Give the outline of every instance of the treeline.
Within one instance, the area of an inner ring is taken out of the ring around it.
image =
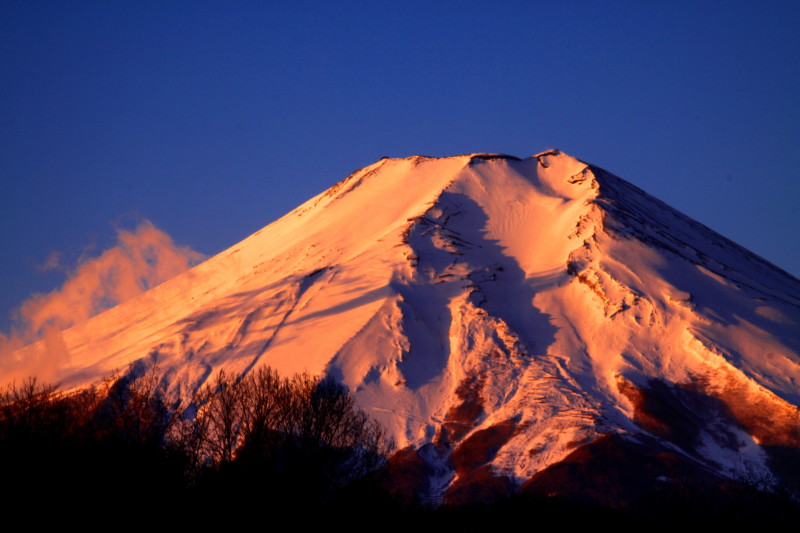
[[[176,519],[215,516],[222,509],[274,508],[283,510],[320,508],[340,500],[345,492],[360,491],[370,493],[368,476],[385,465],[393,445],[378,424],[357,408],[351,395],[332,379],[321,379],[305,375],[283,378],[267,367],[242,377],[220,373],[211,384],[198,391],[188,409],[180,414],[166,404],[154,372],[136,378],[133,371],[126,377],[109,379],[99,386],[69,393],[31,378],[18,385],[9,386],[0,395],[0,474],[6,488],[2,502],[12,513],[33,505],[56,512],[73,512],[82,508],[109,515],[118,512],[133,517],[158,516]]]
[[[482,504],[430,508],[420,504],[408,486],[421,487],[430,473],[414,452],[397,454],[390,461],[393,445],[382,429],[355,405],[352,395],[333,380],[300,375],[285,379],[266,367],[244,377],[219,373],[212,383],[197,392],[188,408],[178,412],[162,395],[156,372],[140,375],[132,369],[125,377],[113,377],[96,387],[68,393],[32,378],[0,391],[0,507],[7,520],[20,516],[27,524],[78,523],[98,527],[166,522],[186,527],[221,523],[250,525],[255,520],[263,528],[339,523],[357,531],[387,524],[397,527],[513,527],[530,522],[540,527],[610,523],[623,530],[649,524],[763,524],[796,523],[800,516],[796,502],[743,487],[710,491],[689,486],[676,492],[662,491],[622,509],[603,506],[587,500],[521,493]],[[591,485],[596,478],[585,478],[582,486]]]

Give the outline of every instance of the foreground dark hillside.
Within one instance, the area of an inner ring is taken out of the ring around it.
[[[5,488],[2,502],[6,516],[35,518],[38,523],[107,519],[146,523],[158,520],[184,524],[243,523],[264,512],[296,517],[307,523],[357,522],[352,527],[365,529],[387,520],[396,525],[484,526],[567,523],[578,525],[610,520],[620,527],[638,527],[644,523],[674,524],[697,523],[770,525],[800,520],[799,507],[785,496],[762,492],[742,484],[721,483],[712,476],[694,475],[688,466],[675,462],[675,476],[682,481],[655,487],[642,485],[642,473],[654,461],[670,461],[664,452],[632,447],[617,438],[604,439],[524,484],[521,491],[509,496],[493,490],[489,482],[481,497],[432,509],[421,504],[416,491],[428,474],[410,449],[396,452],[379,427],[354,406],[352,397],[336,382],[302,376],[286,379],[267,369],[237,380],[220,373],[213,386],[200,391],[182,419],[161,398],[154,373],[145,376],[110,379],[98,387],[68,394],[32,378],[5,391],[0,400],[0,467]]]
[[[383,465],[392,446],[379,427],[355,407],[351,396],[333,381],[301,376],[285,379],[268,369],[235,380],[220,373],[214,384],[200,391],[182,417],[166,405],[158,390],[155,372],[132,380],[133,368],[128,377],[109,379],[100,386],[67,394],[34,379],[7,388],[0,399],[0,468],[6,489],[4,508],[21,512],[33,506],[44,506],[57,515],[81,509],[111,515],[124,508],[138,517],[159,514],[177,516],[200,504],[207,512],[259,502],[275,507],[302,502],[306,505],[321,505],[331,500],[335,493]]]

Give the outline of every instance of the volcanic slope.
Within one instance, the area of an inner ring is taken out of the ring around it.
[[[169,395],[183,402],[221,369],[240,374],[266,364],[283,373],[331,374],[354,392],[360,405],[387,428],[400,447],[412,446],[427,464],[429,476],[422,490],[431,502],[474,498],[474,488],[493,485],[502,492],[549,484],[558,463],[613,437],[671,456],[674,463],[694,465],[710,475],[754,482],[766,488],[793,483],[782,471],[800,445],[800,281],[606,171],[555,150],[524,159],[488,153],[436,158],[383,159],[357,172],[236,245],[187,272],[62,334],[68,353],[56,376],[68,388],[86,385],[134,362],[140,370],[157,364]],[[44,345],[33,345],[19,355],[34,358]]]

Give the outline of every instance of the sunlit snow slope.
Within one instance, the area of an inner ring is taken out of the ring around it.
[[[774,450],[800,447],[800,281],[613,175],[554,150],[527,159],[481,154],[444,158],[384,159],[359,171],[228,250],[163,285],[62,334],[70,355],[58,373],[65,386],[86,385],[138,360],[139,368],[158,365],[165,386],[175,399],[185,399],[222,368],[239,374],[267,364],[283,372],[330,373],[356,393],[359,403],[390,430],[400,446],[422,447],[432,473],[425,491],[435,502],[461,489],[480,472],[515,487],[603,435],[619,434],[638,444],[654,442],[718,475],[773,485],[779,481]],[[34,357],[41,346],[32,346],[23,356]]]

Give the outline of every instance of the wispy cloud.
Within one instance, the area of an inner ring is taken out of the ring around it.
[[[119,304],[179,274],[204,259],[203,255],[187,247],[176,245],[169,236],[148,221],[142,221],[134,231],[117,230],[117,244],[96,257],[86,258],[77,265],[60,288],[48,294],[34,294],[19,307],[15,330],[7,335],[0,334],[0,374],[7,380],[10,375],[21,376],[35,374],[45,379],[68,360],[69,356],[61,331]],[[41,268],[49,270],[63,268],[61,254],[53,252]],[[33,350],[20,348],[38,340],[44,340]]]

